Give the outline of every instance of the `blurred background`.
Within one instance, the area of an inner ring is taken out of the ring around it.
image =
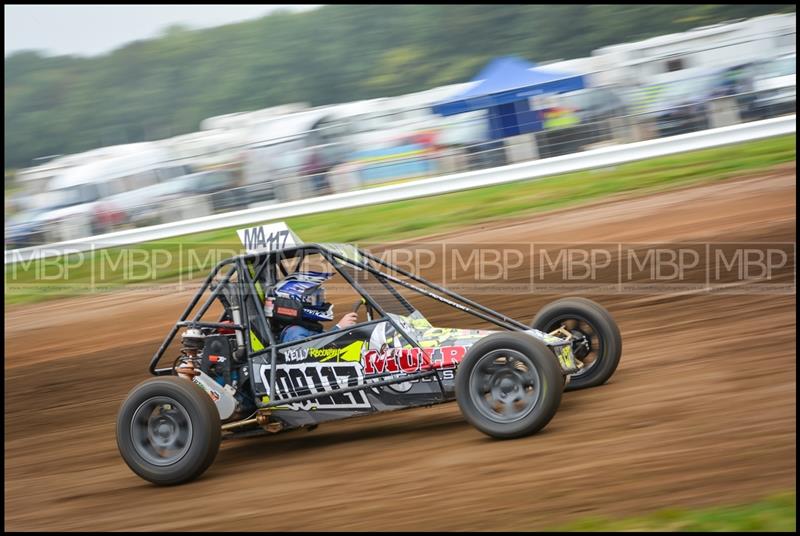
[[[12,6],[6,8],[5,100],[5,245],[11,249],[431,176],[569,154],[605,146],[657,138],[794,113],[796,97],[796,29],[794,5],[711,5],[677,6],[520,5],[468,6],[272,6],[264,17],[252,18],[259,6],[231,6],[223,22],[248,19],[215,27],[190,17],[187,10],[166,28],[164,19],[130,20],[129,32],[140,23],[149,37],[122,44],[91,44],[76,53],[78,22],[49,31],[46,7]],[[127,19],[101,5],[90,18],[75,12],[81,23],[100,28]],[[55,45],[46,50],[19,49],[36,41],[34,26],[74,46]]]
[[[190,485],[155,489],[132,473],[119,455],[115,432],[119,408],[130,389],[146,377],[149,360],[216,262],[242,251],[228,213],[248,208],[266,220],[273,205],[465,171],[493,177],[496,166],[552,158],[573,161],[581,152],[773,118],[792,126],[796,103],[796,6],[759,5],[605,5],[5,6],[5,72],[5,525],[9,531],[318,530],[398,531],[553,530],[562,522],[571,530],[796,531],[796,137],[794,131],[700,150],[692,141],[666,156],[407,200],[287,217],[287,224],[306,242],[356,242],[377,254],[431,249],[438,257],[388,257],[412,271],[525,323],[556,298],[577,294],[600,302],[618,322],[625,343],[620,367],[607,385],[564,395],[557,415],[541,434],[513,441],[492,441],[470,427],[454,404],[383,414],[284,435],[226,441],[208,473]],[[219,228],[54,258],[28,259],[13,249],[213,215]],[[459,327],[465,315],[428,304],[424,312],[435,326]],[[683,253],[702,252],[706,263],[684,263]],[[661,260],[661,253],[681,253],[681,264]],[[353,298],[342,294],[338,317]]]

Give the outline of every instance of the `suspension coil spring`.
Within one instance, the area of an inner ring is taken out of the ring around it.
[[[195,376],[200,375],[200,359],[199,354],[204,346],[204,336],[200,330],[189,328],[181,336],[182,345],[180,349],[181,354],[175,361],[173,365],[174,372],[179,376],[190,380]]]
[[[178,357],[173,365],[173,371],[180,377],[191,380],[195,376],[201,375],[200,374],[199,358],[184,353],[183,347],[181,350],[182,355]]]

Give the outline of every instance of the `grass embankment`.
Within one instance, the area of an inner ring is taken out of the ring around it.
[[[646,515],[617,520],[597,518],[589,518],[552,528],[553,531],[595,531],[599,532],[642,531],[725,532],[794,532],[796,528],[796,492],[788,492],[746,505],[691,510],[679,509],[666,509]]]
[[[795,134],[719,148],[684,153],[606,168],[566,174],[436,196],[290,218],[286,222],[303,239],[321,242],[389,241],[444,231],[467,225],[564,207],[614,194],[638,191],[650,191],[724,179],[764,170],[796,159]],[[168,282],[182,278],[203,276],[216,260],[241,252],[234,227],[156,241],[124,248],[113,248],[64,259],[50,259],[26,265],[19,264],[6,266],[6,304],[21,303],[86,293],[88,289],[111,288],[132,283]]]

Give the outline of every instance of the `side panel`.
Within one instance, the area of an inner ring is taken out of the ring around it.
[[[275,393],[269,393],[271,371],[268,352],[251,359],[251,376],[259,404],[264,405],[273,401],[320,393],[320,397],[273,407],[273,414],[283,420],[290,427],[308,425],[360,415],[433,404],[455,398],[455,370],[472,344],[495,331],[435,328],[417,313],[408,317],[391,315],[410,336],[416,339],[420,347],[416,347],[397,333],[393,325],[386,320],[345,330],[331,331],[325,336],[279,349],[276,364]],[[398,378],[397,384],[373,386],[362,390],[322,395],[326,391],[389,380]],[[528,333],[544,340],[555,350],[564,343],[557,338],[532,330]],[[435,375],[402,382],[402,377],[437,369],[441,384]]]
[[[308,400],[274,407],[273,414],[292,426],[307,425],[380,411],[387,411],[437,403],[452,397],[454,390],[454,368],[466,352],[466,346],[455,349],[446,344],[426,347],[424,353],[401,338],[388,320],[345,330],[333,331],[327,336],[278,350],[275,384],[277,392],[269,393],[270,374],[269,353],[251,359],[251,376],[258,400],[262,405],[278,399],[284,399],[329,391],[334,389],[378,382],[428,370],[433,366],[441,369],[442,385],[449,396],[443,397],[441,388],[435,376],[343,393],[335,393]]]

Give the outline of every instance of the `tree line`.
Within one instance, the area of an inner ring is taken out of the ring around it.
[[[736,19],[796,9],[791,5],[332,5],[301,13],[279,11],[258,19],[201,30],[172,25],[156,38],[131,42],[109,53],[90,57],[72,55],[50,56],[38,51],[21,51],[5,57],[5,168],[28,167],[36,157],[79,152],[101,146],[165,138],[197,130],[202,118],[295,102],[308,102],[311,106],[402,94],[469,80],[488,60],[500,55],[514,55],[536,62],[582,57],[599,47]]]

